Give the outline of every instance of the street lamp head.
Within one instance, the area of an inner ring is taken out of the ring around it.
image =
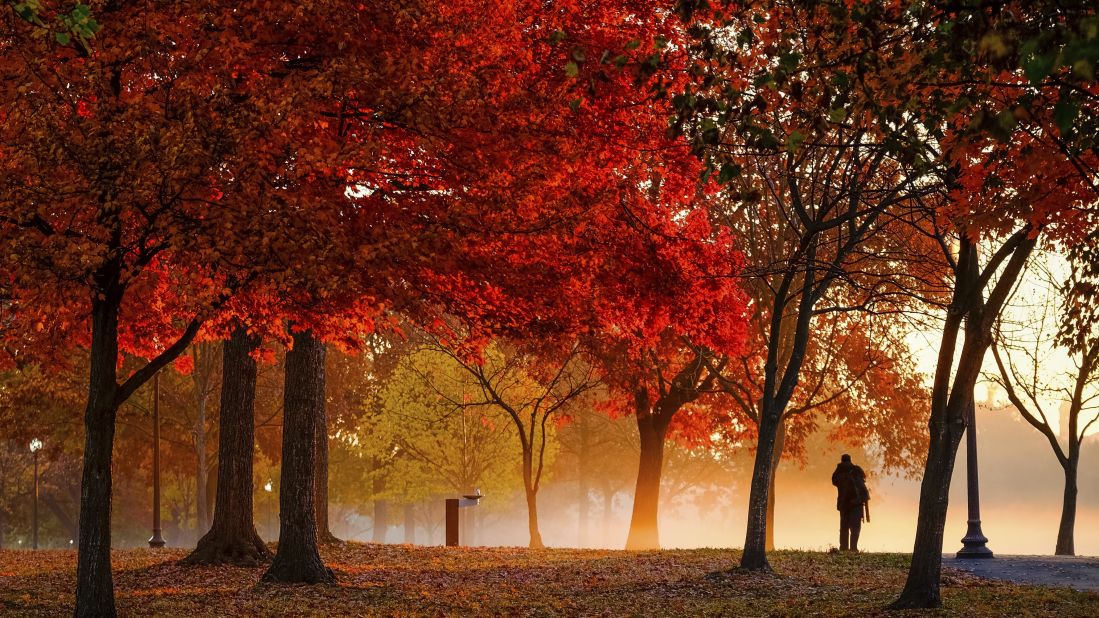
[[[272,481],[267,481],[263,487],[264,490],[269,493],[273,491],[273,486]]]
[[[34,437],[31,441],[29,445],[30,452],[34,453],[41,449],[43,445],[42,441]]]

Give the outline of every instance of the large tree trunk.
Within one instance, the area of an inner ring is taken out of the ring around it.
[[[242,566],[254,566],[271,558],[270,552],[255,529],[253,496],[254,408],[257,370],[256,363],[251,354],[259,344],[259,340],[247,334],[244,328],[238,326],[223,344],[223,378],[220,404],[218,474],[213,522],[209,531],[200,539],[194,552],[183,561],[190,564],[232,564]]]
[[[773,480],[773,460],[778,426],[781,422],[779,418],[781,412],[773,409],[773,404],[762,407],[757,442],[757,449],[751,480],[745,544],[740,567],[749,570],[771,570],[766,553],[766,538],[769,489]]]
[[[537,492],[528,486],[525,491],[528,516],[528,528],[530,537],[529,546],[531,548],[540,549],[545,547],[540,532],[538,520],[537,505]]]
[[[769,495],[773,480],[773,461],[777,436],[785,409],[797,385],[809,338],[816,290],[822,284],[817,281],[815,273],[816,239],[806,252],[806,269],[802,275],[801,288],[789,356],[780,375],[778,366],[781,346],[783,314],[794,277],[788,272],[775,297],[769,331],[767,361],[764,368],[764,386],[760,400],[757,447],[751,479],[745,543],[740,565],[741,569],[769,571],[770,567],[767,557],[767,518]]]
[[[316,428],[316,451],[315,474],[317,534],[318,541],[323,544],[339,543],[341,541],[330,531],[328,487],[329,471],[328,467],[329,457],[329,451],[326,407],[323,401],[317,411]]]
[[[533,470],[533,453],[528,447],[529,443],[524,441],[524,448],[522,470],[528,518],[529,548],[545,548],[540,532],[537,509],[537,490]]]
[[[1064,466],[1064,473],[1065,479],[1062,512],[1059,525],[1055,553],[1057,555],[1074,555],[1074,533],[1077,505],[1077,469],[1078,461],[1071,460]]]
[[[968,412],[974,404],[974,387],[990,343],[992,327],[1036,242],[1027,226],[1013,236],[990,261],[990,265],[998,265],[1006,256],[1010,257],[987,300],[983,300],[983,287],[987,278],[981,276],[976,245],[964,234],[960,236],[954,295],[946,317],[937,363],[931,403],[929,451],[922,483],[913,556],[905,586],[892,608],[941,608],[940,583],[943,540],[951,479],[958,448],[968,421]],[[958,334],[963,320],[966,325],[956,372],[951,377]]]
[[[891,606],[895,608],[932,608],[941,606],[940,582],[942,551],[950,485],[958,449],[966,428],[965,407],[955,407],[954,397],[963,396],[959,380],[955,377],[953,393],[948,392],[956,342],[963,315],[959,310],[952,314],[948,313],[938,357],[929,426],[930,438],[921,489],[916,533],[912,560],[906,584],[900,596]],[[963,344],[962,358],[974,351],[968,338]],[[972,386],[968,392],[972,402]]]
[[[948,508],[949,488],[958,449],[965,430],[965,426],[958,423],[944,423],[931,435],[927,463],[921,489],[916,535],[909,577],[901,598],[918,599],[911,607],[939,607],[941,603],[939,591],[942,553],[946,516]],[[908,607],[899,600],[894,606]]]
[[[118,306],[121,300],[109,291],[106,299],[92,298],[92,339],[90,357],[89,395],[85,410],[85,439],[80,506],[75,617],[112,617],[116,615],[111,568],[111,495],[112,487],[111,464],[118,392],[116,368],[118,352]]]
[[[309,330],[293,335],[293,348],[287,352],[285,364],[284,415],[280,493],[280,538],[276,555],[270,567],[263,577],[263,581],[290,583],[335,583],[334,573],[323,564],[318,550],[315,501],[316,451],[316,424],[319,417],[318,409],[324,406],[324,371],[325,347]]]
[[[635,414],[640,440],[639,466],[630,526],[626,544],[626,550],[636,550],[659,549],[658,515],[660,486],[663,462],[664,444],[668,426],[667,421],[655,414]]]
[[[766,544],[766,551],[772,551],[775,549],[775,534],[774,529],[776,496],[775,487],[777,474],[784,448],[786,432],[785,418],[780,423],[778,428],[774,450],[772,458],[772,466],[767,505]]]

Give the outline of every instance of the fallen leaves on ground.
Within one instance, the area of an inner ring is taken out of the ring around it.
[[[771,556],[773,575],[735,571],[739,551],[711,549],[640,552],[596,550],[493,548],[452,548],[349,543],[325,547],[323,555],[340,580],[337,586],[273,585],[259,582],[265,567],[251,568],[181,566],[186,550],[116,550],[113,555],[117,604],[122,616],[393,616],[416,615],[538,616],[718,615],[731,616],[1098,616],[1099,594],[1012,584],[979,578],[959,571],[945,570],[943,582],[944,611],[887,612],[884,608],[904,583],[908,557],[900,554],[830,554],[811,552],[775,552]],[[0,615],[53,616],[71,614],[75,575],[75,553],[70,551],[0,551]]]

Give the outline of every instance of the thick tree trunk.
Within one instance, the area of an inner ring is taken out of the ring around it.
[[[1074,533],[1077,505],[1077,461],[1073,460],[1064,466],[1065,483],[1062,509],[1056,545],[1055,554],[1074,556]]]
[[[783,315],[788,297],[787,293],[794,279],[791,272],[785,277],[775,298],[769,333],[767,360],[764,369],[764,385],[760,402],[757,447],[751,479],[745,542],[740,567],[747,570],[771,571],[767,556],[768,504],[773,478],[773,464],[777,434],[781,427],[786,406],[796,388],[809,339],[815,299],[822,284],[816,280],[814,263],[816,252],[816,239],[806,252],[806,269],[802,275],[801,288],[789,355],[781,374],[778,368]]]
[[[280,538],[276,555],[263,580],[269,582],[296,583],[335,583],[334,573],[323,564],[318,550],[315,501],[316,451],[316,424],[319,417],[318,409],[324,406],[324,373],[325,347],[309,330],[293,334],[293,348],[287,352],[285,364],[284,415],[280,493]]]
[[[899,598],[892,604],[892,608],[935,608],[941,606],[940,583],[942,551],[950,485],[958,449],[965,432],[968,407],[972,402],[972,383],[966,389],[966,372],[960,365],[954,380],[953,389],[949,387],[955,347],[963,313],[956,311],[948,315],[939,352],[929,425],[930,438],[921,489],[913,556],[905,586]],[[962,351],[963,364],[973,365],[975,359],[967,359],[967,354],[975,354],[974,342],[967,334]],[[975,363],[979,371],[979,358]]]
[[[528,528],[530,536],[529,547],[532,548],[540,549],[545,547],[540,532],[538,520],[537,503],[537,492],[528,486],[525,491],[528,516]]]
[[[762,408],[757,443],[757,449],[751,480],[745,543],[740,565],[742,569],[769,571],[770,567],[766,553],[766,538],[769,489],[773,480],[773,459],[777,434],[781,412],[769,405]]]
[[[255,566],[271,558],[270,552],[256,531],[254,524],[253,480],[254,432],[254,408],[257,371],[256,362],[251,355],[259,343],[258,339],[248,335],[244,327],[237,327],[223,345],[223,378],[220,404],[218,478],[212,527],[198,542],[196,550],[182,561],[189,564],[231,564],[241,566]]]
[[[896,609],[941,607],[940,584],[943,541],[950,485],[958,447],[966,429],[968,412],[974,404],[974,387],[991,340],[992,327],[1036,242],[1027,226],[1018,232],[997,251],[986,270],[1010,256],[987,301],[983,300],[983,288],[988,273],[980,273],[977,246],[964,235],[960,235],[954,294],[946,317],[937,361],[929,422],[930,442],[922,483],[913,556],[905,586],[897,600],[889,606]],[[964,336],[956,370],[951,378],[958,334],[964,319]]]
[[[326,407],[323,401],[317,411],[316,428],[316,457],[315,474],[317,534],[318,541],[323,544],[337,543],[342,542],[330,531],[328,487],[329,471],[328,467],[329,457],[329,449]],[[322,382],[324,377],[322,373]]]
[[[537,509],[537,488],[535,482],[533,464],[533,453],[528,447],[529,443],[524,441],[524,448],[522,468],[522,472],[528,517],[529,548],[545,548],[540,532]]]
[[[915,542],[908,580],[900,598],[892,606],[896,608],[917,607],[939,607],[941,603],[939,590],[943,541],[951,478],[958,449],[966,428],[959,423],[951,423],[932,433],[921,491]]]
[[[662,473],[664,446],[668,423],[658,415],[652,414],[635,414],[640,440],[639,466],[630,526],[626,544],[626,550],[638,550],[659,549],[658,517],[660,485]]]
[[[786,428],[784,419],[779,425],[772,460],[772,466],[767,505],[766,544],[766,551],[773,551],[775,548],[775,534],[774,529],[776,494],[775,488],[777,473],[780,464],[785,442]]]
[[[112,487],[111,464],[118,392],[116,368],[118,352],[118,298],[109,292],[106,299],[92,299],[92,341],[90,355],[89,397],[85,409],[85,439],[80,506],[75,617],[112,617],[116,615],[111,568],[111,495]]]

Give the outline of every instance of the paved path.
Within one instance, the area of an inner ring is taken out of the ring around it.
[[[965,571],[981,577],[1054,587],[1069,587],[1079,590],[1099,591],[1099,557],[1037,556],[999,555],[991,559],[975,559],[961,560],[951,555],[943,557],[943,566]]]

